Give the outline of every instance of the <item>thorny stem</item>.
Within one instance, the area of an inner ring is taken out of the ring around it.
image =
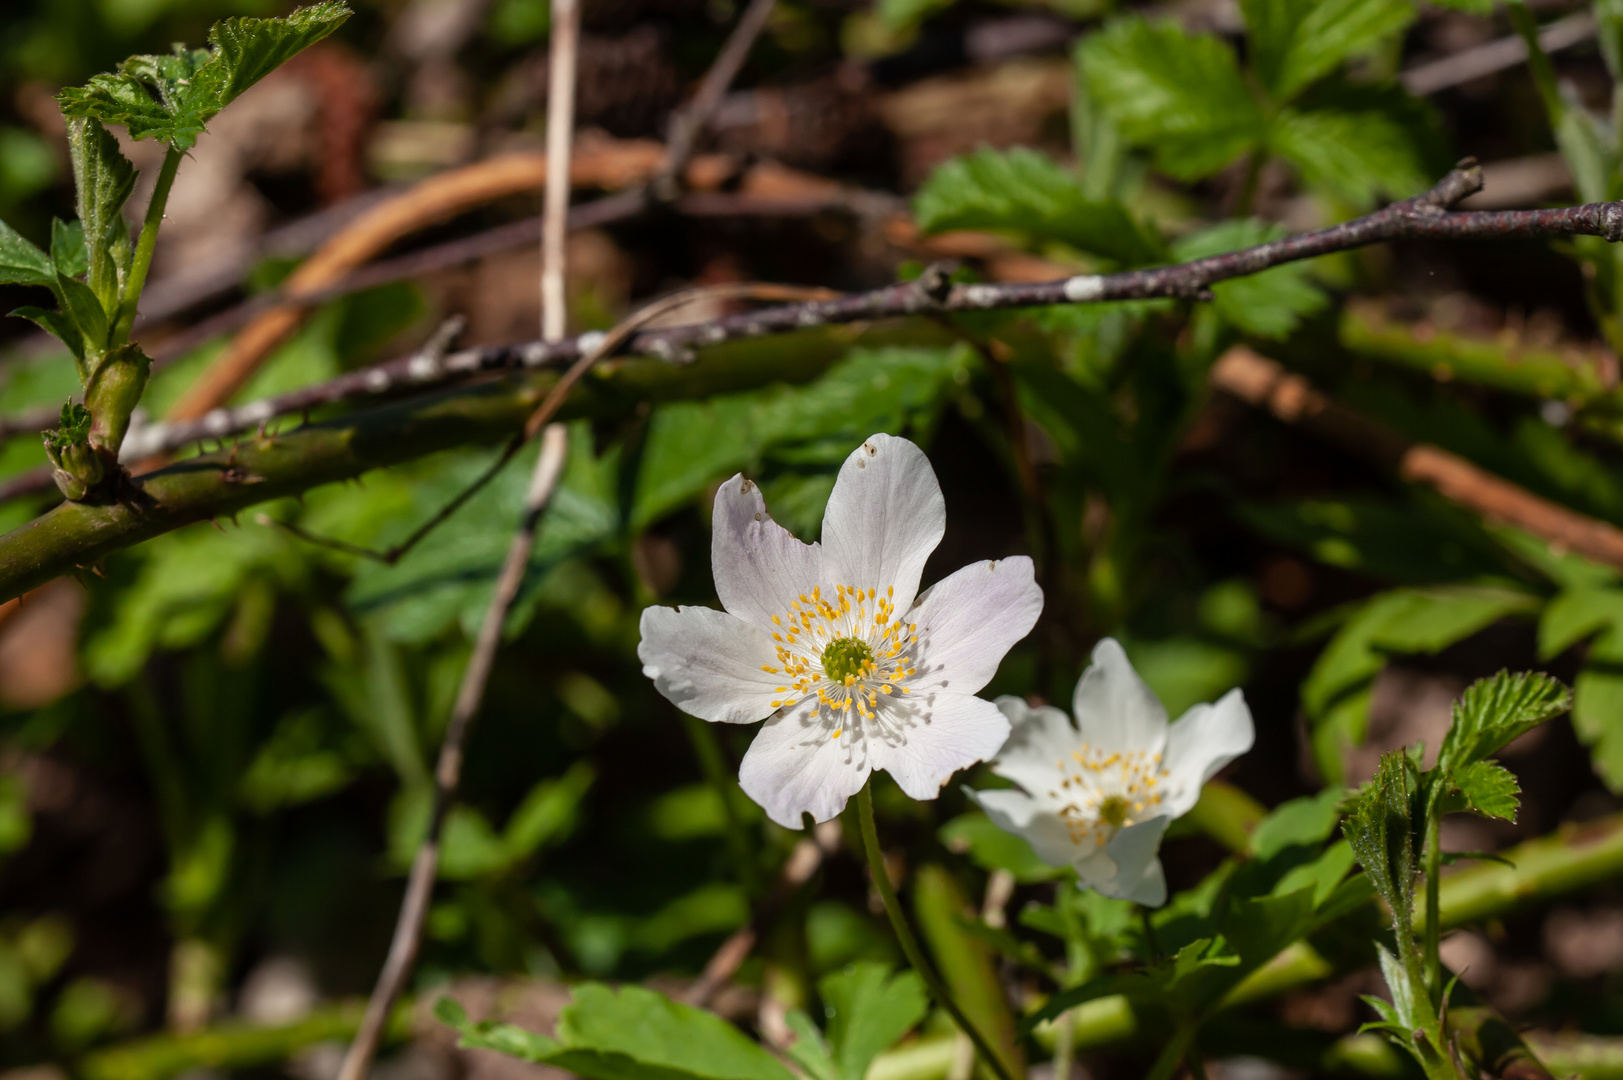
[[[1013,1080],[1007,1067],[979,1030],[962,1011],[924,956],[900,906],[885,867],[874,818],[870,779],[856,795],[859,826],[871,875],[904,956],[926,985],[931,995],[951,1016],[961,1031],[968,1036],[979,1054],[1000,1080]]]
[[[1032,284],[952,284],[944,274],[927,274],[918,281],[847,295],[782,286],[784,305],[708,322],[640,333],[626,343],[628,353],[687,360],[693,348],[754,337],[879,318],[1142,298],[1204,295],[1205,286],[1289,262],[1395,239],[1427,237],[1487,239],[1530,236],[1602,235],[1610,239],[1623,238],[1623,203],[1600,203],[1550,210],[1456,213],[1445,208],[1480,188],[1480,172],[1473,167],[1453,171],[1429,192],[1337,226],[1179,265]],[[217,438],[247,430],[267,420],[340,403],[461,382],[490,373],[568,364],[591,350],[594,333],[551,344],[536,342],[462,350],[440,356],[409,355],[342,375],[338,378],[235,409],[218,409],[194,421],[154,423],[132,430],[126,442],[128,459],[183,447],[202,438]]]
[[[183,153],[171,145],[166,151],[146,213],[123,293],[118,317],[109,339],[109,349],[127,341],[135,319],[141,295],[153,255],[165,208]]]
[[[1441,1011],[1443,1005],[1444,984],[1441,975],[1440,946],[1440,876],[1441,862],[1440,839],[1440,814],[1434,806],[1428,816],[1425,840],[1425,854],[1426,900],[1423,954],[1426,967],[1426,985],[1431,997],[1432,1009]]]

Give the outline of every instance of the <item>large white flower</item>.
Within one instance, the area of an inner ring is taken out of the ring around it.
[[[1098,643],[1073,695],[1076,727],[1059,708],[1031,708],[1018,698],[1002,696],[997,703],[1014,725],[1012,735],[992,764],[993,771],[1025,789],[970,792],[1000,828],[1024,837],[1044,861],[1054,866],[1074,865],[1082,884],[1107,896],[1157,907],[1165,901],[1167,884],[1156,852],[1168,824],[1194,807],[1204,784],[1224,766],[1253,746],[1253,718],[1238,688],[1212,704],[1196,705],[1170,726],[1162,703],[1134,670],[1118,642],[1107,638]]]
[[[837,815],[875,769],[886,770],[913,799],[934,799],[953,772],[994,755],[1010,733],[1009,721],[996,705],[972,696],[990,680],[1006,652],[1033,627],[1043,604],[1029,557],[972,563],[918,596],[922,567],[944,534],[944,502],[935,475],[922,451],[909,440],[878,434],[865,441],[843,464],[826,508],[821,544],[806,545],[771,520],[758,487],[740,475],[723,484],[715,499],[712,554],[716,589],[724,609],[650,607],[642,614],[639,656],[659,691],[684,711],[708,721],[747,723],[769,718],[741,762],[740,785],[778,824],[800,829],[804,812],[820,823]]]

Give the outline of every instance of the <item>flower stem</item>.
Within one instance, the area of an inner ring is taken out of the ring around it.
[[[1151,910],[1148,906],[1136,904],[1139,913],[1149,960],[1153,963],[1159,960],[1162,955],[1155,933],[1151,917]]]
[[[183,153],[171,145],[167,150],[149,203],[121,300],[119,313],[108,343],[110,348],[122,344],[128,340],[136,315],[140,298],[149,269],[164,211]]]
[[[871,874],[904,956],[925,983],[930,994],[949,1014],[974,1045],[978,1053],[1000,1080],[1013,1080],[1006,1065],[977,1028],[961,1010],[925,958],[902,910],[885,868],[875,825],[870,782],[866,783],[856,796],[859,826]]]

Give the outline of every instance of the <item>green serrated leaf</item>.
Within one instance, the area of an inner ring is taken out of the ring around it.
[[[1349,89],[1281,110],[1272,120],[1267,137],[1269,148],[1298,167],[1307,183],[1359,207],[1371,205],[1378,196],[1408,197],[1430,185],[1427,148],[1421,137],[1416,119],[1397,108],[1401,103],[1375,91]]]
[[[914,198],[915,217],[924,232],[964,229],[1014,230],[1038,238],[1052,238],[1128,267],[1164,260],[1167,251],[1157,235],[1140,226],[1119,202],[1088,199],[1078,180],[1046,155],[1021,147],[1005,151],[986,148],[950,160],[934,170]]]
[[[138,172],[121,151],[115,138],[95,119],[75,116],[67,121],[69,147],[76,188],[76,203],[87,254],[87,282],[108,312],[116,309],[131,256],[129,232],[122,210],[132,192]]]
[[[1347,60],[1407,26],[1415,16],[1414,6],[1404,0],[1241,0],[1253,53],[1253,64],[1273,100],[1284,103]]]
[[[1600,588],[1578,588],[1565,590],[1547,604],[1539,619],[1539,657],[1547,661],[1565,651],[1579,641],[1607,627],[1623,624],[1623,590]]]
[[[1433,653],[1466,638],[1506,616],[1537,610],[1538,597],[1512,590],[1485,586],[1454,586],[1423,589],[1400,589],[1378,595],[1363,603],[1342,625],[1302,684],[1302,702],[1309,721],[1316,763],[1327,780],[1338,781],[1343,777],[1342,755],[1347,745],[1362,745],[1367,724],[1370,688],[1391,653]]]
[[[1614,625],[1595,639],[1589,648],[1585,664],[1575,681],[1572,719],[1575,732],[1589,749],[1593,766],[1597,774],[1614,793],[1623,791],[1623,724],[1618,721],[1623,715],[1623,627]]]
[[[1572,702],[1566,687],[1550,676],[1536,672],[1513,674],[1501,672],[1491,677],[1479,680],[1468,687],[1453,710],[1453,721],[1439,748],[1437,768],[1443,776],[1456,776],[1467,766],[1484,760],[1515,738],[1567,710]]]
[[[1332,835],[1341,816],[1340,804],[1345,791],[1333,784],[1316,795],[1289,800],[1277,807],[1254,828],[1249,839],[1249,849],[1257,859],[1266,860],[1293,846],[1317,847]]]
[[[97,355],[105,348],[109,329],[107,316],[96,294],[84,283],[58,273],[56,280],[56,291],[62,303],[63,312],[73,323],[83,337],[86,355]]]
[[[1412,921],[1415,871],[1415,848],[1412,819],[1412,765],[1401,751],[1391,751],[1382,757],[1375,776],[1353,796],[1341,830],[1375,889],[1392,911],[1395,926],[1406,926]]]
[[[785,1017],[785,1022],[797,1038],[784,1050],[792,1061],[797,1064],[810,1080],[841,1080],[821,1033],[807,1015],[799,1010],[790,1010]]]
[[[71,277],[83,276],[88,270],[87,254],[84,234],[79,222],[65,222],[53,218],[50,257],[58,273]]]
[[[630,985],[616,989],[588,982],[575,987],[572,1002],[561,1011],[556,1029],[559,1040],[568,1050],[584,1050],[623,1055],[642,1066],[724,1080],[793,1080],[792,1075],[773,1055],[717,1015],[674,1002],[652,990]]]
[[[1217,312],[1227,321],[1244,332],[1267,338],[1284,339],[1298,326],[1302,318],[1325,308],[1329,299],[1310,279],[1308,262],[1294,262],[1212,286]],[[1221,221],[1177,242],[1173,250],[1175,260],[1181,262],[1254,246],[1287,234],[1283,226],[1251,219]]]
[[[893,974],[888,965],[863,961],[822,979],[817,986],[828,1012],[828,1038],[838,1070],[839,1080],[863,1080],[870,1063],[880,1053],[894,1044],[925,1017],[929,1004],[922,980],[912,971]]]
[[[1478,761],[1455,771],[1451,778],[1461,804],[1458,808],[1489,817],[1514,822],[1519,804],[1520,788],[1515,776],[1495,761]],[[1454,809],[1445,800],[1444,809]]]
[[[0,220],[0,284],[40,285],[53,288],[56,278],[56,273],[50,257],[4,222]]]
[[[302,50],[332,33],[351,13],[343,3],[325,2],[298,9],[285,19],[231,18],[216,23],[209,33],[211,49],[176,48],[171,55],[134,55],[122,63],[117,74],[96,75],[85,87],[64,89],[57,97],[65,115],[124,125],[134,139],[155,138],[181,150],[190,149],[210,118],[255,83]]]
[[[45,309],[35,306],[24,306],[12,310],[9,315],[30,320],[63,342],[73,354],[76,360],[82,363],[84,356],[83,339],[70,319],[59,311]]]
[[[1106,109],[1125,139],[1153,149],[1157,166],[1175,178],[1191,180],[1211,175],[1263,142],[1266,126],[1261,109],[1246,86],[1231,49],[1215,36],[1190,34],[1175,22],[1126,17],[1115,21],[1082,43],[1077,55],[1090,94]]]

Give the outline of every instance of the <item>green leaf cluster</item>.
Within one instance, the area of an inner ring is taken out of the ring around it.
[[[1149,149],[1158,168],[1177,179],[1194,180],[1210,176],[1248,156],[1253,171],[1269,156],[1289,161],[1309,185],[1353,206],[1368,206],[1378,195],[1407,196],[1425,186],[1435,164],[1426,148],[1431,135],[1425,111],[1390,84],[1356,83],[1342,74],[1346,64],[1403,31],[1415,16],[1409,0],[1249,0],[1241,6],[1246,20],[1248,72],[1233,48],[1215,36],[1189,32],[1176,23],[1126,15],[1080,43],[1075,58],[1090,97],[1099,103],[1129,142]]]
[[[58,337],[74,356],[93,423],[88,435],[90,452],[66,455],[67,428],[46,442],[57,484],[68,499],[84,499],[116,462],[118,450],[147,380],[148,360],[128,340],[167,198],[181,155],[193,145],[209,119],[269,72],[332,31],[350,15],[346,5],[328,0],[279,19],[228,18],[212,27],[209,48],[190,50],[178,45],[171,56],[130,56],[115,74],[96,75],[86,86],[65,89],[57,96],[65,118],[76,190],[77,222],[53,222],[49,254],[0,222],[0,283],[45,287],[55,296],[56,311],[28,305],[12,311]],[[120,150],[106,124],[123,124],[133,138],[156,138],[169,146],[141,232],[134,245],[122,211],[135,186],[136,170]]]
[[[1463,811],[1514,821],[1519,791],[1514,775],[1489,757],[1520,735],[1566,710],[1571,700],[1565,687],[1545,674],[1500,672],[1469,687],[1455,706],[1451,725],[1439,746],[1436,765],[1422,773],[1418,767],[1419,749],[1390,751],[1382,757],[1374,778],[1349,799],[1343,832],[1368,880],[1389,909],[1396,952],[1379,947],[1380,966],[1393,998],[1390,1003],[1368,998],[1382,1018],[1373,1028],[1387,1032],[1395,1043],[1411,1052],[1429,1077],[1458,1076],[1443,1023],[1448,994],[1438,958],[1437,876],[1443,861],[1438,823],[1445,813]],[[1422,884],[1427,889],[1426,942],[1423,951],[1413,931]]]
[[[1393,654],[1434,654],[1508,616],[1534,613],[1541,604],[1537,595],[1516,589],[1486,585],[1458,585],[1393,590],[1379,594],[1341,614],[1343,621],[1302,684],[1302,704],[1308,718],[1315,763],[1323,777],[1338,782],[1344,777],[1343,755],[1347,747],[1364,742],[1374,681]]]
[[[183,152],[193,146],[209,120],[243,92],[298,53],[335,31],[350,15],[349,7],[336,0],[326,1],[298,9],[286,18],[231,18],[216,23],[209,32],[210,47],[193,49],[177,45],[170,55],[137,55],[124,60],[116,73],[96,75],[86,86],[64,89],[57,97],[65,116],[123,125],[134,139],[153,138]]]
[[[444,997],[435,1005],[438,1018],[459,1032],[461,1047],[495,1050],[531,1062],[553,1065],[590,1080],[793,1080],[794,1074],[772,1054],[716,1015],[671,1000],[654,991],[632,985],[616,989],[587,982],[576,987],[570,1004],[561,1011],[554,1038],[496,1021],[470,1022],[461,1006]],[[927,1005],[921,981],[912,972],[893,976],[885,965],[862,962],[819,982],[828,1023],[821,1032],[803,1012],[791,1012],[788,1023],[798,1038],[789,1051],[791,1059],[813,1080],[861,1080],[875,1055],[895,1043],[923,1018]]]

